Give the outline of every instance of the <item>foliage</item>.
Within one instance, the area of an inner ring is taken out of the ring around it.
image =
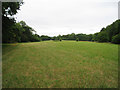
[[[24,3],[22,1],[21,3],[15,2],[3,2],[2,5],[2,39],[4,40],[1,40],[5,43],[8,43],[16,41],[17,38],[17,41],[19,41],[19,37],[16,38],[16,34],[15,35],[16,31],[14,28],[16,24],[16,22],[14,18],[15,17],[9,17],[14,15],[18,12],[16,11],[19,10],[21,5]]]
[[[76,41],[79,41],[79,38],[76,38]]]
[[[100,32],[94,34],[92,40],[95,41],[102,42],[106,42],[119,43],[119,39],[120,29],[120,20],[116,20],[116,21],[112,23],[112,24],[107,26],[106,28],[102,28]]]
[[[108,40],[107,33],[102,31],[102,32],[99,33],[97,37],[97,41],[100,42],[108,42]]]
[[[36,34],[34,34],[32,33],[36,31],[30,27],[23,21],[22,21],[20,22],[19,23],[20,27],[21,25],[22,30],[20,30],[21,32],[21,42],[34,42],[37,41],[35,42],[40,41],[40,36]]]
[[[42,41],[52,40],[50,39],[52,38],[46,35],[42,35],[41,38]]]
[[[46,36],[48,35],[43,35],[41,36],[37,35],[35,30],[31,27],[27,25],[24,21],[21,21],[17,23],[14,17],[10,17],[16,14],[18,9],[19,10],[20,10],[20,6],[24,3],[23,2],[19,3],[20,2],[4,2],[2,5],[2,33],[3,43],[7,43],[20,42],[34,42],[39,41],[43,40],[41,41],[52,40],[57,41],[68,40],[85,41],[91,41],[106,42],[119,43],[120,26],[120,20],[117,20],[110,25],[108,25],[105,29],[104,27],[100,30],[101,31],[94,34],[89,34],[89,35],[81,33],[79,34],[72,33],[70,34],[60,36],[62,35],[60,35],[52,37]]]
[[[112,43],[119,44],[120,44],[120,34],[118,34],[112,37]]]
[[[60,35],[52,37],[51,36],[52,40],[76,40],[77,38],[81,41],[91,41],[92,39],[92,34],[87,35],[85,34],[77,34],[71,33],[73,34],[61,35],[63,36]]]
[[[11,42],[13,40],[14,36],[14,30],[11,28],[15,25],[15,21],[14,18],[10,19],[7,17],[2,16],[2,36],[3,42],[8,43],[6,42]]]
[[[20,6],[24,3],[22,2],[3,2],[2,5],[2,15],[7,17],[9,14],[11,16],[16,14],[18,9],[19,10],[20,10]]]
[[[62,41],[61,35],[58,36],[59,41]]]
[[[59,41],[62,41],[62,38],[60,36]]]
[[[20,10],[20,6],[24,3],[23,2],[19,3],[20,2],[3,2],[2,5],[2,30],[3,34],[2,32],[3,36],[2,34],[3,41],[2,39],[3,43],[7,43],[20,42],[27,42],[40,41],[40,36],[36,34],[34,34],[32,33],[36,31],[35,30],[29,26],[23,21],[21,21],[17,23],[16,24],[16,19],[15,21],[14,17],[10,17],[16,14],[18,9],[19,10]]]
[[[12,28],[9,28],[9,30],[4,29],[3,32],[3,43],[7,43],[20,42],[31,42],[40,41],[40,36],[36,34],[34,34],[32,33],[36,31],[35,30],[28,26],[24,21],[21,21],[17,23],[12,23],[14,24],[10,27]],[[4,35],[6,32],[6,36]]]

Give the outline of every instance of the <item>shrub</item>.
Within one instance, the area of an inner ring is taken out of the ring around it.
[[[108,42],[108,37],[106,32],[100,32],[97,37],[97,41],[100,42]]]
[[[112,37],[112,43],[119,44],[120,44],[120,34],[118,34]]]
[[[62,41],[62,38],[59,38],[59,41]]]
[[[78,43],[79,39],[79,38],[77,38],[76,40]]]

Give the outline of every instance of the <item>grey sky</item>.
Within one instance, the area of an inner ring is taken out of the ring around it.
[[[118,1],[120,0],[24,0],[25,4],[21,6],[21,9],[16,16],[17,17],[17,21],[21,21],[22,20],[24,21],[30,26],[38,32],[36,33],[40,35],[44,35],[55,36],[61,34],[61,35],[65,34],[76,33],[81,33],[92,34],[101,30],[101,28],[105,27],[113,22],[118,19]]]

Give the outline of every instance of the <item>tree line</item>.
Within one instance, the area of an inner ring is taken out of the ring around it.
[[[22,2],[3,2],[2,5],[2,42],[5,43],[21,42],[31,42],[40,41],[40,39],[39,35],[37,35],[35,30],[31,27],[27,25],[24,21],[16,22],[16,21],[14,17],[11,17],[17,13],[17,10],[20,10],[20,6],[24,3]]]
[[[116,20],[116,21],[112,23],[112,24],[107,26],[106,28],[102,28],[100,32],[96,33],[93,35],[93,40],[92,38],[93,41],[104,42],[109,42],[113,43],[120,44],[120,20]]]
[[[83,41],[91,41],[92,39],[92,34],[87,35],[85,34],[80,33],[82,34],[77,34],[73,33],[71,34],[64,35],[60,35],[52,37],[51,36],[51,40],[60,40],[58,41],[66,40],[70,40]]]
[[[3,3],[2,4],[2,42],[5,43],[23,42],[36,42],[50,40],[58,41],[67,40],[85,41],[90,41],[105,42],[109,42],[113,43],[120,44],[120,20],[117,20],[110,25],[109,24],[106,28],[102,28],[101,31],[94,34],[88,34],[90,35],[79,33],[81,34],[75,34],[75,33],[64,35],[60,35],[52,37],[45,35],[39,36],[33,28],[27,25],[24,21],[16,22],[15,18],[13,17],[11,17],[17,13],[17,10],[20,10],[20,6],[24,3],[23,2],[19,3],[20,2],[5,2]]]

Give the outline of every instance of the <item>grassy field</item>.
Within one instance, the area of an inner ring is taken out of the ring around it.
[[[85,42],[67,41],[58,42],[50,41],[47,41],[43,42],[30,43],[10,44],[3,44],[3,68],[2,66],[3,74],[3,88],[21,88],[23,87],[28,88],[60,88],[58,87],[65,88],[114,88],[118,87],[118,45],[106,43]]]

